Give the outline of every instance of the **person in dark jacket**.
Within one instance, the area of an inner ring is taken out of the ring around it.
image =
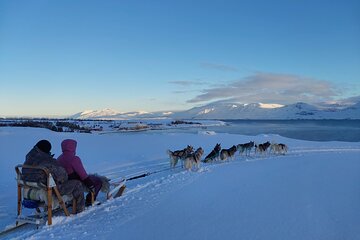
[[[79,180],[69,180],[66,171],[53,157],[51,153],[51,143],[46,140],[41,140],[34,146],[26,156],[26,161],[25,159],[24,165],[45,167],[49,170],[53,177],[61,195],[72,195],[77,203],[77,213],[82,212],[85,206],[84,194],[84,190],[82,184]],[[41,182],[47,185],[47,179],[45,174],[43,171],[36,169],[22,168],[22,174],[25,181]]]
[[[61,143],[62,153],[57,159],[60,165],[64,167],[68,175],[68,179],[76,179],[82,181],[83,183],[90,191],[87,195],[85,204],[86,206],[91,205],[91,191],[94,195],[94,200],[95,200],[102,186],[102,181],[98,176],[94,175],[88,175],[84,167],[80,158],[76,155],[76,151],[77,143],[74,139],[66,139]]]

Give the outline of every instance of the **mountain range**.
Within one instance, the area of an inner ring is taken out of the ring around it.
[[[71,116],[69,118],[78,119],[111,119],[115,120],[161,118],[186,119],[220,119],[224,120],[229,119],[262,119],[266,120],[275,119],[281,120],[294,119],[360,119],[360,102],[350,105],[343,105],[335,104],[323,106],[313,105],[301,102],[287,105],[269,104],[257,103],[243,104],[223,101],[219,101],[204,105],[205,106],[195,107],[185,111],[167,112],[120,112],[111,109],[97,110],[93,111],[91,110],[78,113]]]

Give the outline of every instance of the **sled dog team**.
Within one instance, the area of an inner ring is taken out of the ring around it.
[[[204,151],[200,146],[195,152],[193,146],[189,145],[184,149],[175,151],[167,150],[170,160],[170,167],[174,169],[180,159],[181,163],[181,166],[185,168],[186,170],[190,170],[194,167],[199,168],[201,162],[207,163],[215,161],[220,160],[234,159],[237,151],[239,151],[239,155],[250,156],[253,147],[255,155],[259,154],[262,155],[274,153],[275,154],[281,154],[283,155],[287,153],[288,149],[287,145],[280,143],[278,144],[274,142],[270,143],[269,141],[261,144],[257,144],[253,141],[249,141],[251,142],[235,145],[234,145],[228,149],[222,149],[220,144],[218,142],[212,151],[206,156],[204,160],[201,160],[202,155],[204,154]]]

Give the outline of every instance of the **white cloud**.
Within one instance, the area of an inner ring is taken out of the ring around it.
[[[302,101],[303,102],[315,102],[328,101],[335,98],[341,94],[341,89],[335,86],[331,83],[327,81],[287,74],[264,73],[260,72],[253,75],[237,81],[217,87],[202,90],[203,93],[187,101],[190,103],[194,103],[217,100],[229,99],[244,103],[255,102],[286,104]]]

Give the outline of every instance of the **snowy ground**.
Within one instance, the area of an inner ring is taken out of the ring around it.
[[[52,226],[44,226],[37,230],[30,227],[6,237],[6,239],[119,239],[299,239],[360,239],[360,143],[334,142],[315,142],[295,140],[281,137],[277,135],[259,135],[255,137],[231,134],[216,134],[209,132],[201,132],[197,134],[181,133],[154,133],[100,134],[56,133],[43,129],[0,127],[0,228],[3,229],[14,223],[16,212],[16,187],[14,165],[24,162],[24,156],[39,139],[49,139],[53,145],[53,152],[57,157],[60,153],[60,144],[63,139],[73,138],[78,141],[78,154],[82,159],[88,172],[97,172],[113,178],[134,175],[155,170],[166,169],[169,165],[166,150],[180,149],[191,143],[195,148],[202,146],[206,156],[218,141],[225,148],[252,140],[259,143],[269,140],[288,144],[290,151],[286,156],[253,156],[245,158],[237,156],[235,160],[223,163],[203,164],[199,171],[188,172],[178,168],[171,171],[167,170],[127,183],[128,189],[123,197],[104,203],[78,215],[69,217],[56,216]]]

